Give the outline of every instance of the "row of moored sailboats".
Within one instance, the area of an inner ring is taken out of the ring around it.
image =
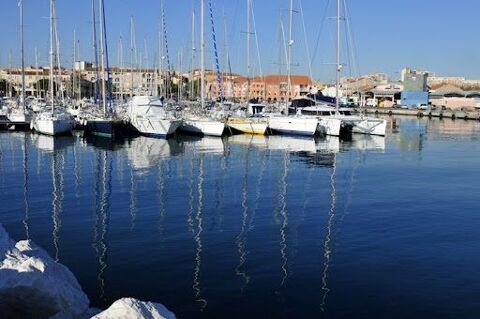
[[[58,39],[54,1],[50,0],[50,51],[49,104],[45,102],[34,114],[27,106],[25,95],[23,36],[23,1],[20,2],[21,18],[22,60],[23,89],[18,107],[10,109],[9,116],[11,122],[31,123],[31,127],[41,134],[58,135],[71,132],[78,123],[85,125],[87,130],[96,135],[113,136],[119,123],[127,122],[142,134],[163,137],[174,134],[177,130],[209,136],[221,136],[228,130],[242,133],[263,135],[276,132],[282,134],[309,136],[320,134],[335,136],[343,134],[355,133],[384,136],[387,121],[362,115],[352,115],[350,109],[341,107],[339,96],[339,75],[341,68],[339,57],[340,46],[337,42],[337,94],[334,105],[323,101],[318,101],[313,96],[303,96],[293,99],[291,103],[270,105],[251,103],[244,105],[225,102],[217,103],[215,107],[206,107],[205,88],[205,69],[204,0],[201,1],[201,71],[200,88],[201,99],[199,103],[186,103],[167,101],[163,98],[148,95],[140,96],[133,96],[133,89],[129,103],[113,105],[109,94],[108,65],[103,0],[99,0],[99,7],[101,32],[100,59],[101,68],[100,77],[102,102],[94,103],[80,108],[71,106],[66,107],[55,94],[55,70],[60,69],[58,53]],[[337,11],[337,25],[339,31],[340,9]],[[289,53],[287,66],[291,65],[291,53]],[[289,68],[289,89],[290,93],[290,66]],[[291,7],[290,14],[294,11]]]

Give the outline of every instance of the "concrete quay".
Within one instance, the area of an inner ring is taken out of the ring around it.
[[[455,110],[430,110],[410,109],[388,108],[362,108],[367,114],[386,115],[393,115],[412,116],[421,117],[458,119],[469,120],[475,120],[480,121],[480,110],[471,111]],[[356,108],[356,111],[359,112],[361,108]]]

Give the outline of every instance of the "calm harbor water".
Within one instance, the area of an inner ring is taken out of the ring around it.
[[[244,318],[255,317],[278,318],[297,317],[314,318],[478,318],[480,311],[479,293],[480,241],[480,122],[397,118],[397,127],[391,129],[386,138],[354,136],[352,140],[237,136],[220,139],[179,137],[168,141],[143,137],[132,138],[113,144],[109,140],[87,139],[80,136],[54,138],[27,133],[0,132],[0,221],[15,240],[30,238],[71,269],[95,307],[105,307],[118,298],[126,296],[163,303],[180,318]]]

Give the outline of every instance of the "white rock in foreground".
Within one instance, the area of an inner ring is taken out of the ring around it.
[[[175,315],[164,306],[156,303],[144,302],[131,298],[124,298],[115,302],[105,311],[89,308],[89,301],[76,279],[69,269],[61,264],[56,262],[43,250],[30,241],[20,241],[15,244],[0,223],[0,318],[45,319],[102,319],[176,319]]]
[[[88,298],[82,290],[77,280],[68,268],[56,262],[43,250],[30,241],[21,241],[15,244],[0,224],[0,313],[3,318],[13,317],[18,318],[49,318],[55,316],[55,318],[79,318],[88,310],[89,302]]]
[[[113,303],[108,309],[92,317],[91,319],[176,319],[175,315],[164,306],[158,303],[144,302],[131,298],[123,298]]]

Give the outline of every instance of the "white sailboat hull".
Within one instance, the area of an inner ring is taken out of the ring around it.
[[[33,124],[33,128],[39,133],[53,136],[70,133],[73,128],[73,121],[66,119],[46,118],[48,119],[36,119]]]
[[[23,124],[30,124],[32,118],[29,113],[18,111],[20,112],[13,112],[9,114],[8,115],[7,117],[10,122],[14,124],[18,123]]]
[[[274,131],[278,132],[282,134],[292,135],[307,136],[314,136],[317,130],[318,122],[318,118],[301,117],[275,116],[270,118],[268,124],[269,128]]]
[[[340,136],[341,127],[343,122],[339,119],[330,117],[320,117],[318,121],[318,130],[320,134],[332,136]]]
[[[207,136],[214,136],[218,137],[222,136],[225,128],[225,124],[223,122],[211,120],[184,120],[184,121],[181,127],[183,131],[195,134],[201,134]]]
[[[180,120],[159,118],[154,116],[150,116],[146,117],[142,116],[136,116],[129,119],[134,128],[140,132],[141,134],[158,137],[166,137],[175,133],[180,126],[182,122]]]
[[[352,131],[354,133],[381,136],[385,136],[386,132],[386,127],[387,125],[386,120],[371,118],[367,118],[356,121],[355,120],[354,125]]]
[[[265,121],[258,121],[251,119],[239,119],[233,118],[235,119],[229,119],[227,123],[228,126],[233,129],[243,133],[245,134],[264,135],[265,135],[266,132],[268,127],[268,123]]]
[[[354,116],[345,116],[341,118],[347,125],[351,125],[352,129],[352,133],[371,135],[381,136],[385,136],[387,123],[386,120],[372,117]]]

